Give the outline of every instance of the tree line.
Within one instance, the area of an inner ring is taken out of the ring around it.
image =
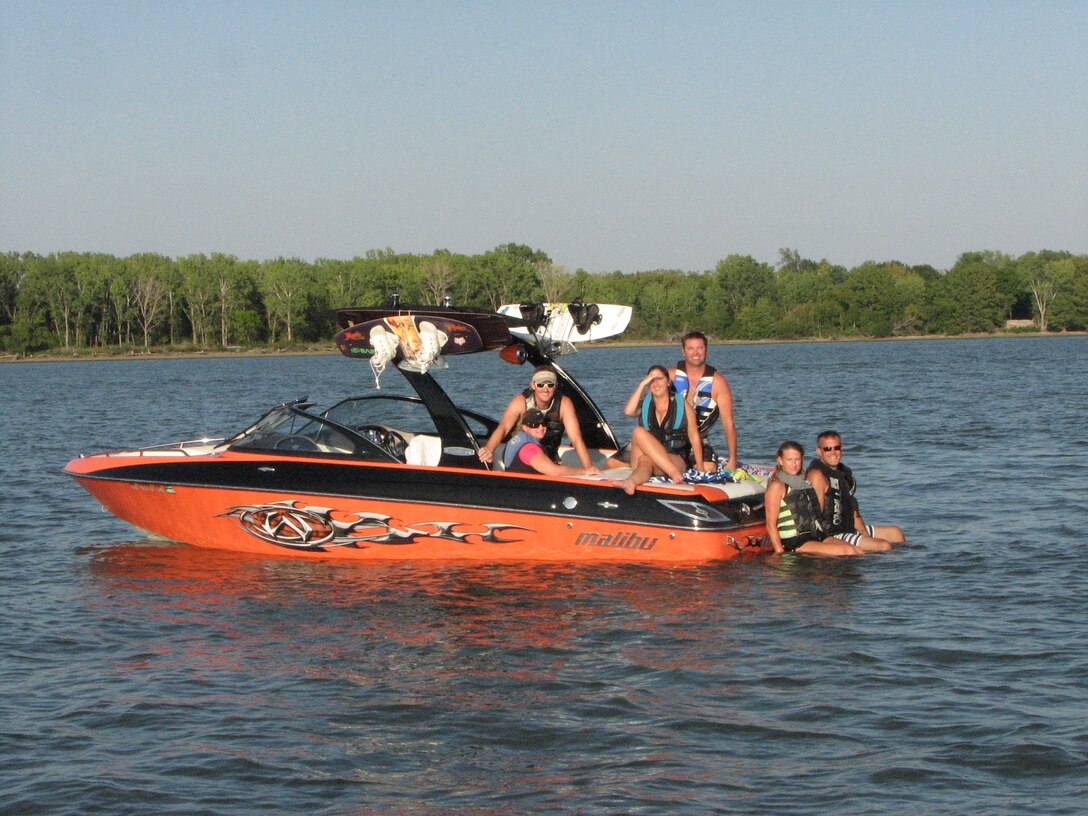
[[[556,265],[544,251],[509,243],[481,254],[466,255],[440,250],[426,256],[377,249],[349,260],[280,258],[255,262],[224,254],[195,254],[174,258],[148,252],[122,257],[98,253],[0,253],[0,344],[9,355],[59,350],[163,348],[208,350],[265,345],[283,347],[331,339],[337,307],[386,304],[394,291],[405,304],[438,304],[448,296],[456,305],[493,308],[507,302],[582,300],[633,305],[635,314],[625,338],[668,341],[693,328],[720,339],[867,337],[988,332],[1005,327],[1008,319],[1031,320],[1035,331],[1088,329],[1088,256],[1050,249],[1014,257],[995,251],[966,252],[946,271],[894,261],[867,262],[853,268],[802,258],[796,250],[783,249],[774,266],[743,255],[728,255],[711,270],[593,274]]]

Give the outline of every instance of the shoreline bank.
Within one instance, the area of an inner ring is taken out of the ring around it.
[[[339,353],[335,347],[314,344],[310,346],[284,349],[256,348],[233,350],[189,351],[166,351],[162,350],[138,351],[84,350],[59,353],[55,351],[21,355],[12,354],[0,355],[0,363],[65,362],[88,362],[110,360],[188,359],[275,356],[314,356]],[[1088,332],[1079,331],[1047,332],[1004,331],[989,333],[975,333],[952,335],[913,335],[893,337],[844,337],[744,340],[727,340],[711,338],[710,346],[856,342],[898,342],[916,340],[983,339],[1086,336]],[[637,347],[655,347],[676,345],[678,340],[637,340],[599,341],[580,345],[581,349]]]

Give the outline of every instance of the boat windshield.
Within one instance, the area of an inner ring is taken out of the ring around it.
[[[367,438],[326,418],[310,413],[311,403],[299,402],[280,406],[271,410],[254,424],[230,440],[230,448],[238,450],[278,451],[286,453],[295,452],[344,455],[360,458],[382,460],[397,457],[389,451]]]
[[[322,416],[344,426],[357,428],[376,423],[393,426],[399,431],[410,437],[417,435],[439,435],[434,418],[425,402],[418,396],[384,395],[370,395],[361,397],[352,397],[344,400],[328,409]],[[464,421],[470,432],[479,439],[485,441],[498,424],[493,418],[468,409],[454,408]]]

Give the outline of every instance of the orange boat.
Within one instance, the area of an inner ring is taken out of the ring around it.
[[[370,360],[377,377],[388,364],[403,374],[418,396],[374,395],[345,399],[323,412],[305,400],[282,404],[233,437],[87,455],[71,460],[64,469],[112,514],[151,534],[201,547],[325,559],[431,559],[679,562],[727,559],[759,551],[764,529],[762,485],[757,482],[689,485],[646,484],[630,496],[612,484],[622,470],[595,477],[554,477],[506,472],[480,462],[476,453],[498,423],[493,418],[456,406],[428,371],[449,366],[448,357],[496,350],[510,362],[554,365],[564,394],[573,400],[587,447],[601,460],[619,447],[614,432],[587,393],[556,361],[546,335],[513,336],[509,328],[526,328],[518,318],[482,310],[393,306],[339,311],[337,345],[345,356]]]

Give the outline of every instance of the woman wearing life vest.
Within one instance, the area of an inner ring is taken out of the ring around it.
[[[787,441],[780,446],[776,455],[777,469],[766,487],[765,506],[768,537],[776,553],[797,552],[834,556],[860,555],[861,551],[847,543],[823,533],[820,520],[822,514],[814,487],[801,476],[804,454],[803,449],[797,442]]]
[[[530,408],[524,414],[521,420],[520,430],[507,444],[503,458],[505,468],[508,472],[519,473],[537,473],[552,476],[600,475],[599,469],[592,466],[579,468],[557,464],[551,459],[542,445],[547,429],[547,417],[545,413],[536,408]]]
[[[638,417],[638,425],[633,431],[630,447],[632,473],[628,478],[617,482],[629,494],[633,494],[637,485],[644,483],[653,475],[663,475],[675,483],[683,482],[683,470],[695,466],[703,470],[703,447],[695,414],[690,404],[678,398],[670,383],[667,367],[656,365],[651,367],[629,397],[624,409],[626,416]]]

